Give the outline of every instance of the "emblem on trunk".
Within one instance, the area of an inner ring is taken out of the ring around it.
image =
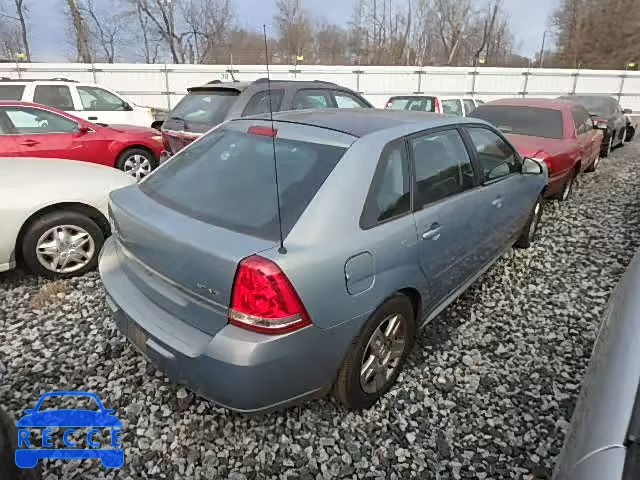
[[[197,283],[197,288],[205,291],[212,296],[216,297],[219,296],[220,292],[214,289],[207,287],[207,286],[200,283]]]

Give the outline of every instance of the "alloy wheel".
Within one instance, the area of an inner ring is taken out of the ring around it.
[[[138,154],[134,154],[126,158],[123,167],[123,171],[137,179],[139,181],[150,173],[152,169],[151,163],[148,158],[142,155]]]
[[[403,315],[393,314],[386,318],[373,332],[364,351],[360,372],[360,381],[363,391],[369,394],[374,394],[382,390],[399,367],[407,340],[407,322]]]
[[[80,227],[73,225],[61,225],[50,228],[41,235],[36,244],[36,251],[37,259],[43,267],[52,272],[65,274],[74,272],[81,269],[91,262],[95,254],[95,244],[94,240],[86,230]]]

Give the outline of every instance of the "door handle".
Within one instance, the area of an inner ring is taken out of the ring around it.
[[[501,208],[502,206],[502,197],[498,197],[492,201],[492,205],[493,205],[497,208]]]
[[[31,147],[35,146],[39,144],[39,142],[34,140],[26,140],[22,142],[21,145]]]
[[[88,120],[93,121],[98,120],[98,117],[94,116],[90,116],[89,118],[88,116]]]
[[[439,239],[441,235],[440,230],[441,230],[441,226],[436,222],[430,226],[429,230],[425,231],[422,235],[423,240],[437,240]]]

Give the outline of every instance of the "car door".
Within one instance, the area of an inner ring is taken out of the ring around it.
[[[71,119],[50,111],[34,107],[8,106],[0,108],[9,125],[16,143],[15,155],[25,157],[62,158],[84,160],[84,146],[83,135],[79,131],[77,122]]]
[[[331,92],[333,96],[336,107],[341,109],[346,108],[367,108],[371,107],[354,95],[348,92],[339,90],[332,90]]]
[[[476,160],[476,164],[479,168],[482,185],[477,194],[477,203],[474,207],[479,215],[483,217],[484,227],[482,239],[484,243],[479,257],[486,263],[498,255],[515,240],[528,218],[536,196],[527,191],[526,180],[521,172],[521,160],[516,150],[500,134],[489,127],[478,125],[464,127]]]
[[[99,87],[88,85],[77,85],[76,89],[81,106],[77,115],[89,121],[107,124],[137,124],[132,107],[122,98],[107,90]]]
[[[408,141],[414,181],[413,197],[414,215],[418,233],[420,267],[431,285],[435,303],[439,303],[450,295],[479,268],[476,251],[485,220],[476,210],[477,198],[476,179],[471,160],[462,137],[456,127],[412,135]]]
[[[602,141],[602,135],[600,130],[594,127],[594,123],[592,118],[588,111],[584,107],[580,106],[579,109],[582,120],[584,135],[587,140],[586,143],[587,153],[586,160],[588,164],[592,164],[599,158]],[[583,165],[585,160],[583,158]]]
[[[573,138],[574,136],[579,148],[582,167],[585,168],[591,163],[593,154],[592,138],[588,135],[589,131],[586,130],[584,112],[581,111],[585,108],[576,106],[572,108],[570,112],[572,119],[572,124],[574,128],[574,132],[565,132],[565,138]]]

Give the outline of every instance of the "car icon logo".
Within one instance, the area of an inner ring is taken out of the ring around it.
[[[76,391],[47,392],[42,395],[33,409],[26,409],[25,414],[16,424],[18,431],[18,447],[15,453],[15,461],[17,466],[21,468],[32,468],[36,466],[39,459],[80,459],[99,458],[105,468],[120,468],[124,462],[124,451],[120,442],[122,423],[114,414],[114,410],[106,409],[96,394],[90,392]],[[72,409],[40,410],[43,401],[50,397],[65,397],[89,397],[97,403],[99,410]],[[110,448],[103,448],[96,436],[100,433],[101,429],[110,429]],[[55,433],[61,435],[65,448],[53,448],[52,437],[54,427],[61,430]],[[35,429],[42,429],[42,439],[40,447],[30,440],[31,434]],[[76,448],[77,443],[84,440],[85,436],[87,446],[93,448]],[[89,429],[86,435],[81,434],[77,429]]]

